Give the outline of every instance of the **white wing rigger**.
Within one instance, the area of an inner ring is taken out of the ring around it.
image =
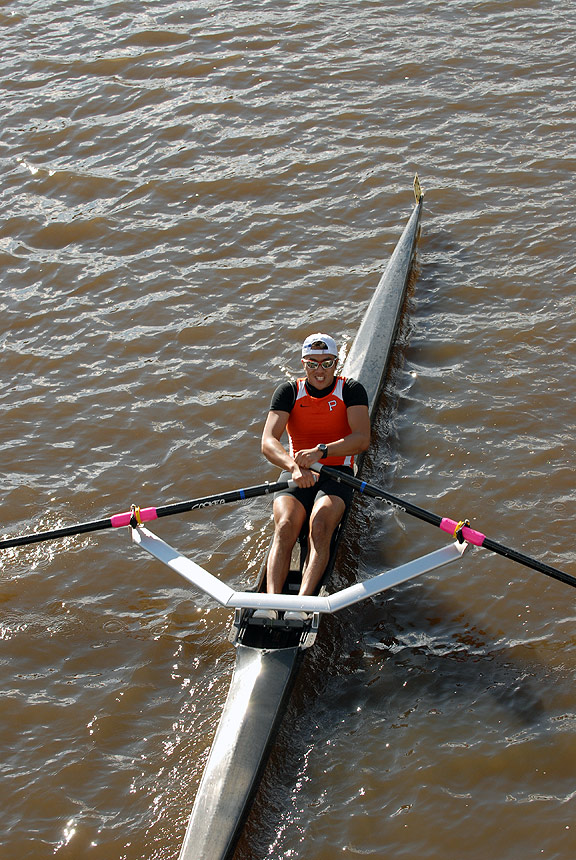
[[[306,596],[236,591],[190,559],[180,553],[146,528],[142,526],[131,530],[133,541],[190,583],[222,605],[233,609],[255,609],[298,610],[313,614],[331,614],[387,590],[392,587],[460,559],[467,546],[466,542],[456,542],[364,581],[325,596]]]

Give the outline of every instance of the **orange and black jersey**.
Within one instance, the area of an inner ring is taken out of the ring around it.
[[[338,379],[344,379],[342,390],[343,400],[346,407],[360,405],[368,405],[368,397],[364,386],[359,382],[351,378],[335,377],[334,384],[330,389],[320,390],[313,387],[306,381],[305,385],[307,393],[313,398],[325,398],[334,390]],[[273,395],[270,407],[270,411],[278,411],[291,412],[294,407],[298,391],[298,384],[299,380],[283,382],[278,386]]]
[[[290,452],[293,457],[296,451],[315,447],[319,443],[329,443],[345,437],[351,433],[347,418],[347,407],[359,405],[368,405],[367,394],[363,385],[355,380],[336,376],[331,388],[319,390],[310,385],[305,378],[281,384],[274,393],[270,407],[271,411],[281,411],[289,413],[287,428],[290,446]],[[353,465],[353,457],[349,455],[342,457],[328,457],[324,462],[328,465]]]

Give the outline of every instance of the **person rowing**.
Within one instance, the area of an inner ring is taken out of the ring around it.
[[[314,595],[328,561],[332,536],[352,498],[352,490],[346,485],[309,469],[313,463],[321,461],[349,474],[353,474],[354,456],[367,449],[370,442],[370,424],[367,393],[361,382],[337,375],[338,351],[335,340],[327,334],[315,333],[306,338],[302,346],[302,362],[306,377],[280,384],[274,392],[262,436],[262,452],[269,461],[283,470],[280,480],[292,480],[297,486],[275,494],[273,508],[275,531],[267,562],[266,584],[268,593],[281,593],[289,571],[292,550],[308,518],[308,554],[304,565],[299,595]],[[306,621],[306,613],[288,610],[284,615],[285,620]],[[278,617],[277,610],[256,610],[253,616],[272,620]],[[281,439],[286,430],[288,438],[288,450],[282,444]]]

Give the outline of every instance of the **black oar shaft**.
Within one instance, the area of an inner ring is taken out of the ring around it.
[[[271,484],[265,484],[227,492],[188,501],[171,504],[156,508],[156,513],[158,518],[179,514],[203,508],[210,507],[233,502],[242,501],[283,490],[289,486],[289,481],[282,481]]]
[[[145,522],[198,509],[234,502],[241,501],[273,493],[287,489],[292,484],[286,480],[274,483],[268,483],[198,498],[155,508],[151,507],[114,515],[108,518],[31,534],[0,540],[0,549],[15,547],[108,529],[126,526],[134,522]]]
[[[13,538],[4,539],[0,541],[0,549],[4,549],[26,545],[71,536],[107,529],[113,527],[110,518],[102,520],[89,522],[61,528],[21,536]]]
[[[430,512],[396,496],[380,488],[348,474],[328,466],[322,466],[322,471],[337,481],[340,481],[349,485],[364,495],[384,501],[390,505],[415,517],[436,526],[440,527],[442,518],[431,512]]]
[[[576,577],[558,569],[523,554],[518,551],[498,543],[486,537],[482,545],[484,548],[537,571],[571,586],[576,587]]]
[[[445,531],[452,531],[452,527],[457,526],[456,521],[449,520],[417,506],[392,494],[381,488],[328,466],[323,465],[319,471],[328,475],[337,481],[348,484],[362,494],[384,501],[395,508],[440,528]],[[462,537],[470,542],[546,575],[571,586],[576,587],[576,577],[505,546],[470,528],[465,525],[461,529]]]

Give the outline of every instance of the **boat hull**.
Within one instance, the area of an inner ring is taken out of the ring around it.
[[[296,675],[296,670],[303,652],[297,647],[268,651],[239,644],[236,651],[236,661],[228,695],[210,753],[209,764],[204,771],[179,860],[212,860],[231,857],[252,799]]]
[[[251,610],[238,611],[231,638],[237,650],[236,665],[221,719],[199,787],[179,860],[227,860],[232,856],[293,685],[304,653],[314,642],[318,621],[316,617],[310,627],[299,630],[280,626],[257,626],[251,623]],[[344,365],[342,375],[362,381],[368,393],[371,422],[375,416],[380,395],[387,373],[409,281],[418,234],[422,202],[420,197],[414,208],[369,305]],[[339,542],[345,527],[345,517],[333,542],[330,560],[320,586],[320,593],[325,593],[335,563]],[[305,548],[301,547],[300,564],[290,572],[289,581],[297,580]],[[258,588],[264,587],[261,579]]]

